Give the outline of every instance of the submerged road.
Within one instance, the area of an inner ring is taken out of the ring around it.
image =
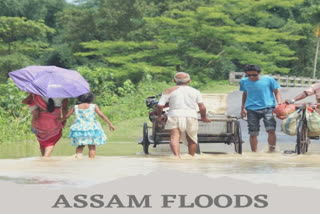
[[[242,94],[243,92],[239,91],[235,91],[227,95],[225,94],[203,94],[204,102],[206,106],[209,113],[216,114],[225,114],[234,115],[240,117]],[[281,152],[288,150],[294,150],[296,143],[296,136],[290,136],[286,134],[281,131],[281,125],[282,121],[276,117],[277,125],[276,130],[277,138],[277,142],[276,151]],[[229,146],[222,143],[218,143],[210,144],[201,143],[200,148],[201,152],[226,152],[233,153],[234,149],[233,144],[229,145]],[[262,119],[260,122],[260,133],[258,137],[258,152],[268,152],[268,136],[266,132]],[[242,132],[242,138],[245,143],[243,145],[243,152],[251,152],[247,125],[247,121],[240,119],[240,123]],[[280,88],[280,91],[283,102],[284,100],[289,98],[293,98],[307,88]],[[311,140],[310,148],[309,153],[313,151],[318,154],[320,153],[320,140]],[[170,149],[167,144],[163,145],[157,146],[158,149],[154,150],[151,145],[149,148],[151,152],[159,152],[161,153],[166,152],[171,154]],[[315,95],[306,98],[298,102],[299,103],[307,102],[308,103],[315,103]],[[181,146],[181,151],[187,152],[187,147]]]

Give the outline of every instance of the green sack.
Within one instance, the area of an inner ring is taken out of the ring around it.
[[[291,114],[290,114],[282,121],[281,128],[283,132],[289,135],[296,135],[297,133],[297,128],[299,123],[301,119],[301,109],[298,109],[298,110]]]
[[[310,111],[306,110],[306,115],[307,125],[309,132],[309,136],[319,136],[320,134],[320,117],[319,112],[318,114],[315,110],[312,112],[308,112]]]

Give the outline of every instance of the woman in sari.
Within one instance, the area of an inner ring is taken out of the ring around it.
[[[43,157],[49,157],[53,151],[56,143],[58,142],[62,135],[62,129],[65,124],[58,120],[61,116],[61,108],[63,116],[67,115],[68,109],[68,99],[60,98],[51,98],[41,97],[40,95],[32,94],[27,97],[22,103],[29,104],[29,108],[32,113],[33,117],[32,122],[32,130],[36,136],[38,141],[40,145],[40,150]]]

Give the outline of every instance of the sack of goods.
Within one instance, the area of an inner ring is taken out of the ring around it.
[[[290,114],[296,111],[296,105],[294,104],[289,104],[283,103],[281,104],[276,106],[273,112],[278,118],[282,120],[284,119]]]
[[[309,132],[309,136],[319,136],[320,134],[320,117],[319,112],[318,114],[315,110],[309,109],[306,112],[307,127],[308,127]]]
[[[282,121],[281,128],[283,132],[289,135],[296,135],[297,133],[297,126],[298,126],[301,119],[301,109],[299,109],[293,113],[290,114]]]

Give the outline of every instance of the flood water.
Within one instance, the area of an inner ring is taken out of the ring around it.
[[[235,154],[232,145],[218,144],[200,144],[201,154],[193,157],[186,154],[186,148],[181,144],[182,155],[181,160],[177,159],[172,156],[168,145],[162,145],[154,149],[150,146],[150,155],[146,155],[142,152],[132,156],[99,156],[92,160],[86,157],[78,159],[72,156],[58,156],[45,159],[39,157],[35,157],[16,159],[0,159],[0,180],[5,180],[24,185],[40,185],[46,188],[78,188],[87,187],[129,176],[141,175],[145,175],[163,168],[168,169],[191,173],[199,173],[211,177],[221,177],[225,176],[255,183],[269,183],[287,186],[310,187],[320,189],[320,140],[312,140],[307,154],[302,155],[290,154],[285,154],[284,151],[289,150],[294,150],[295,144],[295,137],[286,135],[280,131],[280,127],[281,121],[278,120],[277,129],[277,147],[275,153],[268,153],[267,136],[264,131],[264,127],[261,121],[261,129],[258,147],[259,152],[255,153],[250,152],[249,139],[247,132],[246,121],[240,120],[244,142],[243,147],[243,155]],[[238,115],[240,110],[238,105],[234,105],[241,103],[241,96],[240,92],[235,92],[229,95],[228,102],[228,113]],[[283,98],[293,97],[300,90],[292,91],[287,89],[282,91]]]
[[[267,153],[267,148],[266,144],[260,144],[260,152],[256,153],[250,153],[248,145],[244,146],[244,153],[241,155],[233,153],[233,147],[228,145],[203,145],[201,148],[204,153],[192,157],[185,153],[183,153],[180,160],[176,159],[170,154],[168,146],[164,145],[155,149],[151,148],[151,155],[138,154],[135,156],[99,156],[94,159],[90,159],[86,157],[78,159],[73,156],[52,157],[48,159],[36,157],[17,159],[4,159],[0,160],[0,179],[26,185],[39,185],[49,188],[57,189],[90,187],[89,186],[118,179],[123,177],[139,175],[144,175],[163,168],[191,173],[199,173],[212,177],[219,177],[224,176],[244,180],[255,183],[269,183],[287,186],[296,186],[317,188],[320,189],[320,146],[316,143],[310,145],[310,152],[304,155],[288,154],[284,154],[283,150],[288,149],[292,149],[292,143],[285,144],[283,143],[277,147],[277,152],[273,153]],[[182,144],[182,153],[186,150]]]

